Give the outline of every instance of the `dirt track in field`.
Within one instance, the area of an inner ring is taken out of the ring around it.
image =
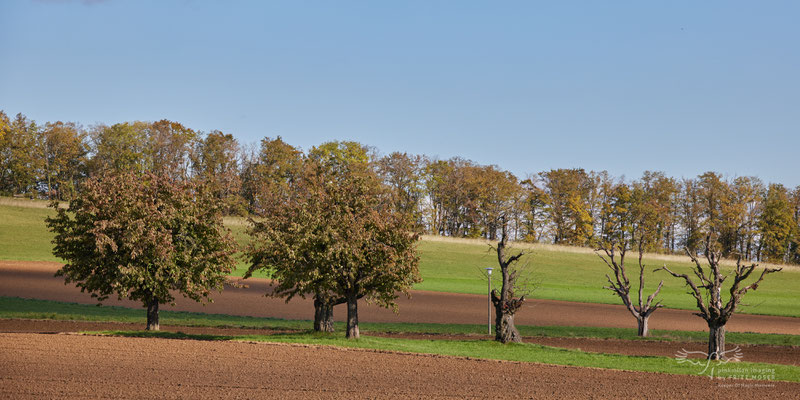
[[[496,361],[310,346],[64,335],[22,334],[0,334],[0,397],[22,399],[57,398],[270,398],[544,398],[795,398],[800,391],[800,383],[759,381],[712,380],[707,377],[673,375]]]
[[[683,349],[689,351],[705,351],[708,344],[692,342],[634,341],[608,339],[573,338],[524,337],[523,342],[563,348],[578,349],[583,351],[616,354],[675,357],[676,353]],[[59,333],[112,330],[143,330],[142,324],[109,322],[38,320],[8,319],[0,319],[0,333]],[[742,361],[759,362],[800,366],[800,347],[757,345],[739,345],[743,354]],[[288,330],[172,326],[161,325],[163,331],[227,336],[242,335],[269,335],[292,331]],[[489,338],[484,335],[423,334],[413,333],[387,333],[362,331],[365,335],[422,340],[485,340]],[[728,342],[728,350],[737,345]]]
[[[486,324],[486,296],[477,295],[412,291],[412,299],[398,298],[399,314],[363,302],[359,303],[359,319],[364,322],[413,322],[436,323]],[[283,300],[264,297],[269,288],[268,280],[251,278],[245,281],[247,288],[226,287],[224,293],[214,295],[215,303],[204,306],[179,296],[175,307],[163,306],[161,309],[289,319],[313,319],[313,305],[309,299],[295,299],[287,304]],[[597,304],[533,299],[528,302],[515,317],[517,324],[544,326],[587,326],[635,328],[635,320],[622,305]],[[53,276],[61,264],[45,262],[0,261],[0,295],[93,304],[97,304],[89,295]],[[800,334],[800,318],[736,314],[727,325],[727,331],[767,333]],[[650,329],[687,330],[703,331],[708,329],[703,320],[686,310],[662,309],[653,314],[650,320]],[[123,300],[110,299],[103,304],[141,307],[140,303]],[[337,320],[343,320],[346,315],[344,305],[336,306],[334,314]]]

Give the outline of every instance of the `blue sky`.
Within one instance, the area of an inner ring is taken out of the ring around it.
[[[87,124],[168,118],[200,131],[219,129],[246,143],[277,135],[305,149],[328,140],[357,140],[385,152],[402,151],[445,158],[460,156],[525,175],[552,168],[579,167],[635,178],[645,170],[661,170],[674,177],[691,177],[712,169],[729,177],[751,175],[790,186],[800,185],[800,78],[800,2],[674,1],[552,2],[390,1],[287,1],[283,2],[201,1],[5,1],[0,4],[0,108],[11,114],[21,112],[40,122],[64,120]]]

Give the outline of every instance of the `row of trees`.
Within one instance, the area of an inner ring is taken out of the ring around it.
[[[258,270],[267,270],[277,284],[269,294],[290,300],[295,296],[314,296],[315,330],[333,331],[333,305],[347,303],[347,337],[359,338],[357,301],[363,298],[391,308],[399,292],[407,293],[412,284],[420,281],[415,244],[418,237],[412,215],[396,210],[393,192],[383,184],[369,161],[366,148],[354,142],[330,142],[314,148],[306,155],[278,139],[264,142],[265,150],[284,156],[271,158],[272,163],[261,169],[264,185],[257,187],[253,196],[260,210],[251,220],[251,240],[245,252],[252,263],[245,277]],[[147,329],[159,330],[158,305],[175,302],[175,292],[196,301],[208,301],[212,290],[220,290],[235,265],[234,253],[239,249],[221,220],[226,203],[214,181],[201,176],[190,178],[163,170],[152,171],[135,168],[94,176],[82,182],[68,209],[59,208],[55,201],[56,216],[46,219],[55,236],[54,254],[67,262],[57,273],[101,301],[112,295],[141,301],[147,309]]]
[[[362,297],[386,307],[395,307],[394,299],[420,280],[414,244],[423,228],[442,234],[493,237],[503,284],[490,294],[496,316],[496,341],[520,342],[513,317],[526,301],[518,263],[525,254],[508,250],[510,237],[530,239],[530,228],[551,225],[553,242],[594,245],[611,271],[606,288],[616,293],[639,322],[639,334],[646,337],[648,316],[663,305],[656,298],[664,281],[644,300],[645,267],[641,260],[645,250],[675,246],[677,219],[664,219],[674,212],[673,200],[684,192],[661,173],[646,173],[641,180],[627,183],[580,170],[553,170],[539,174],[540,182],[518,181],[512,174],[458,159],[432,162],[398,153],[378,158],[356,142],[328,142],[305,153],[279,139],[264,139],[258,151],[237,162],[238,146],[232,136],[214,132],[202,137],[176,123],[163,121],[99,127],[92,133],[95,147],[78,170],[53,166],[60,156],[29,163],[6,164],[35,166],[30,176],[42,171],[59,171],[36,181],[47,197],[72,199],[68,210],[56,207],[56,215],[46,221],[55,235],[55,254],[68,262],[58,273],[101,300],[113,295],[139,300],[147,307],[148,329],[158,329],[158,305],[174,302],[175,291],[195,301],[208,301],[212,290],[221,290],[235,263],[236,245],[222,223],[222,215],[244,209],[250,211],[250,243],[244,251],[251,264],[246,277],[260,270],[269,271],[277,283],[270,294],[290,300],[296,296],[314,298],[316,331],[333,331],[333,306],[347,303],[347,337],[359,338],[357,304]],[[766,269],[749,285],[741,286],[757,266],[740,263],[752,248],[766,249],[788,241],[782,252],[791,254],[798,215],[775,216],[775,212],[793,205],[779,185],[772,185],[762,196],[762,210],[755,213],[754,179],[725,180],[709,172],[685,187],[699,199],[693,234],[707,233],[701,250],[710,266],[710,274],[702,267],[689,239],[682,239],[687,254],[695,264],[699,283],[663,267],[668,274],[684,279],[710,329],[709,358],[724,354],[724,326],[747,290],[755,290],[765,275],[780,269]],[[80,144],[80,130],[70,124],[50,124],[30,143],[48,146],[73,133]],[[726,277],[718,265],[724,253],[739,255],[728,302],[723,305],[721,286]],[[638,252],[638,303],[633,301],[625,258],[630,249]],[[729,221],[732,198],[747,192],[744,209],[754,217],[743,224]],[[777,237],[767,229],[767,221],[787,221],[788,236]],[[14,131],[14,126],[35,127],[20,116],[3,133]],[[520,213],[531,206],[541,210],[531,214]],[[14,155],[20,147],[2,149]]]
[[[678,253],[686,246],[695,254],[702,252],[704,236],[717,236],[723,258],[740,255],[747,260],[799,263],[800,259],[800,187],[791,189],[779,184],[766,184],[754,176],[726,179],[716,172],[707,172],[695,178],[676,179],[659,172],[646,172],[638,179],[629,182],[606,173],[576,169],[555,169],[520,178],[495,166],[485,166],[459,158],[441,160],[399,153],[379,156],[374,151],[368,154],[378,176],[395,192],[395,207],[413,215],[419,230],[432,234],[496,239],[500,236],[499,215],[506,215],[509,239],[593,247],[607,240],[622,214],[641,211],[648,213],[646,251]],[[301,151],[288,145],[278,149],[268,137],[258,145],[241,146],[233,136],[217,131],[201,134],[172,121],[122,123],[85,129],[73,123],[56,122],[39,125],[20,114],[11,120],[0,110],[0,195],[24,195],[63,200],[73,199],[78,183],[88,177],[113,171],[150,171],[179,179],[202,178],[224,203],[227,214],[257,215],[265,210],[259,191],[274,176],[271,165],[285,163],[288,170],[299,168],[295,153]]]

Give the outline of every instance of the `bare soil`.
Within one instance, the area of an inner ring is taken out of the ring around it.
[[[800,384],[783,382],[718,380],[699,377],[495,361],[313,346],[87,336],[49,333],[95,330],[141,330],[141,324],[69,321],[0,320],[0,398],[298,398],[631,398],[795,398],[800,391]],[[400,299],[400,314],[361,303],[359,312],[362,321],[389,322],[485,323],[485,298],[481,296],[412,291],[413,300]],[[285,302],[263,296],[269,291],[269,280],[250,279],[246,288],[229,287],[210,305],[203,306],[179,297],[177,305],[163,309],[294,319],[312,319],[314,309],[309,300]],[[59,263],[0,261],[0,295],[97,304],[89,295],[53,276]],[[518,324],[628,327],[634,329],[632,318],[622,306],[535,300],[530,302],[517,317]],[[620,354],[673,356],[677,350],[704,350],[703,343],[691,343],[536,337],[524,341],[551,346]],[[800,319],[737,314],[729,324],[729,331],[800,334]],[[800,347],[742,346],[745,361],[799,365]],[[659,310],[651,319],[651,329],[706,330],[704,323],[686,310]],[[165,330],[218,335],[272,334],[283,330],[161,326]],[[483,339],[477,335],[381,334],[412,339]],[[103,304],[142,307],[137,302],[110,300]],[[338,320],[346,313],[337,307]]]
[[[686,376],[472,359],[314,346],[86,336],[0,333],[0,398],[30,399],[51,398],[350,398],[612,398],[795,398],[800,391],[800,384],[764,381],[714,380],[707,377]]]
[[[647,356],[659,356],[674,357],[679,350],[698,351],[706,351],[708,344],[693,342],[636,341],[610,339],[523,337],[524,343],[534,343],[554,347],[577,349],[590,352]],[[130,331],[143,329],[142,324],[109,322],[41,320],[0,319],[0,333],[61,333],[114,330]],[[800,366],[800,346],[739,345],[742,351],[742,361],[771,363]],[[195,327],[160,325],[163,331],[226,336],[247,335],[269,335],[297,331],[269,329]],[[401,333],[387,333],[363,331],[365,335],[422,340],[488,340],[487,336],[475,335]],[[732,349],[735,345],[729,343],[728,347]]]
[[[398,298],[399,313],[362,302],[359,303],[359,320],[367,322],[404,322],[482,324],[486,323],[486,296],[475,295],[417,291],[411,291],[412,299]],[[162,306],[163,310],[173,310],[288,319],[313,319],[313,305],[310,299],[295,299],[288,303],[281,299],[264,297],[270,291],[269,280],[252,278],[242,282],[248,287],[226,287],[225,291],[214,296],[214,303],[205,305],[177,296],[176,306]],[[515,321],[518,325],[620,327],[635,329],[635,321],[623,305],[598,304],[534,299],[528,301],[515,317]],[[61,264],[48,262],[0,261],[0,295],[91,304],[98,303],[88,295],[72,285],[65,285],[63,279],[52,276]],[[800,334],[800,318],[737,314],[729,322],[725,329],[734,332]],[[687,310],[662,309],[651,315],[650,329],[706,331],[707,327],[704,321]],[[124,300],[109,299],[103,304],[142,308],[141,303]],[[334,308],[335,319],[342,321],[347,314],[343,304]]]

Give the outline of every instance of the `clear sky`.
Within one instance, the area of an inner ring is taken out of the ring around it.
[[[661,170],[674,177],[691,177],[712,169],[729,177],[752,175],[791,186],[800,185],[800,2],[796,1],[408,1],[15,1],[0,1],[0,108],[11,115],[20,112],[40,122],[63,120],[85,124],[170,119],[200,131],[219,129],[246,143],[280,135],[288,142],[306,149],[327,140],[357,140],[386,152],[399,151],[447,158],[458,155],[483,164],[496,164],[521,176],[552,168],[582,167],[637,179],[643,170]]]

